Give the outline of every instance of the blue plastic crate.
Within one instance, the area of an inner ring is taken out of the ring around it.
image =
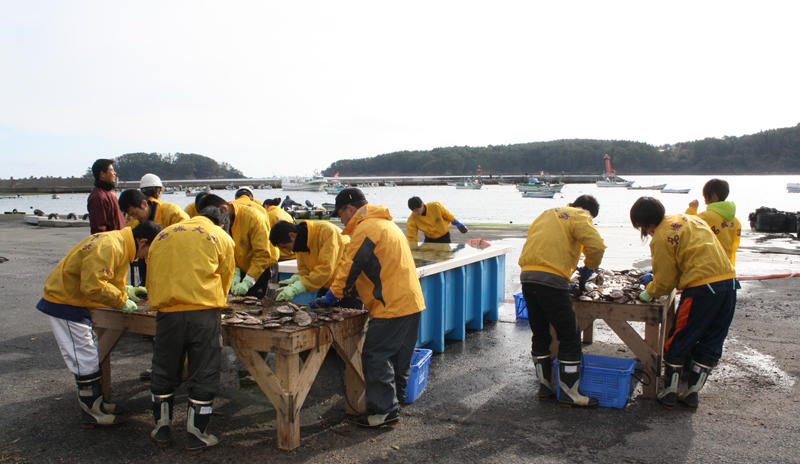
[[[516,314],[516,318],[528,319],[528,314],[526,302],[522,292],[514,294]]]
[[[428,380],[429,366],[432,355],[432,350],[428,349],[415,349],[411,360],[410,373],[406,391],[404,404],[411,404],[416,400],[426,387]]]
[[[618,408],[624,408],[630,393],[632,376],[636,361],[632,359],[626,359],[584,354],[580,369],[581,377],[579,390],[585,395],[597,399],[599,406]],[[556,358],[553,362],[556,378],[556,386],[558,382],[558,362]],[[560,398],[560,389],[556,388],[557,398]]]

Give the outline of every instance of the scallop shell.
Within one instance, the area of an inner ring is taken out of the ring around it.
[[[302,308],[296,304],[291,302],[287,302],[287,305],[291,308],[297,311],[298,311],[302,310]]]
[[[304,326],[311,325],[312,319],[310,315],[304,311],[297,311],[294,315],[293,319],[296,324],[302,327]]]
[[[293,317],[289,316],[284,316],[286,317],[280,317],[282,318],[278,319],[278,322],[282,324],[293,320]]]
[[[287,305],[283,305],[285,306],[279,306],[274,310],[280,314],[294,314],[295,311],[289,306]]]
[[[275,328],[280,328],[282,325],[280,323],[276,322],[265,322],[264,324],[264,328],[268,329]]]

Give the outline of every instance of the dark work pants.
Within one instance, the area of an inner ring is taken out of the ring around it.
[[[676,313],[674,323],[665,342],[665,361],[674,364],[682,365],[690,354],[696,361],[713,367],[721,357],[724,342],[734,315],[736,300],[736,291],[739,287],[738,281],[731,279],[703,286],[687,288],[682,293],[679,307]]]
[[[442,236],[438,238],[430,238],[426,236],[425,235],[424,243],[451,243],[451,241],[450,232],[448,231],[447,233]]]
[[[550,346],[552,339],[549,328],[552,323],[559,341],[559,349],[558,358],[567,361],[580,361],[581,355],[580,337],[577,327],[575,314],[571,302],[569,291],[532,283],[522,283],[522,289],[528,310],[529,322],[532,332],[532,355],[537,356],[551,355]]]
[[[180,384],[184,358],[188,356],[188,368],[187,391],[191,399],[206,401],[213,399],[218,387],[221,350],[220,311],[215,309],[173,312],[159,312],[156,317],[156,332],[152,364],[151,390],[154,394],[161,395],[172,393]]]
[[[366,383],[366,396],[368,414],[385,414],[399,409],[399,402],[404,400],[410,371],[410,364],[417,339],[420,312],[402,317],[386,319],[370,319],[363,348],[362,357],[363,370]]]

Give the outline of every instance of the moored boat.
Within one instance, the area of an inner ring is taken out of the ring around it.
[[[526,191],[522,192],[522,196],[526,198],[553,198],[556,192],[554,191]]]
[[[664,188],[660,191],[663,193],[687,194],[689,193],[691,189],[682,189],[668,188]]]
[[[787,183],[787,191],[790,193],[800,193],[800,183]]]
[[[642,186],[638,186],[632,185],[627,187],[628,189],[635,190],[661,190],[665,188],[667,184],[656,184],[658,185]]]

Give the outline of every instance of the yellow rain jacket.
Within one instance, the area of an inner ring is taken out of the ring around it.
[[[283,209],[277,206],[271,205],[266,209],[269,221],[270,228],[274,226],[276,222],[282,221],[286,221],[291,223],[295,223],[294,218],[287,212]],[[280,260],[287,260],[296,258],[295,252],[287,253],[280,251]]]
[[[351,242],[345,246],[344,254],[337,267],[330,289],[334,295],[340,298],[354,288],[362,302],[366,305],[371,318],[396,318],[416,313],[425,309],[425,304],[414,261],[407,241],[399,227],[393,221],[386,206],[376,206],[367,204],[359,209],[348,223],[343,233],[351,236]]]
[[[245,206],[249,206],[259,210],[262,214],[267,215],[267,211],[258,201],[252,200],[246,195],[242,195],[237,198],[232,202]]]
[[[226,232],[204,216],[197,216],[165,229],[153,240],[148,257],[148,288],[150,308],[161,312],[172,312],[220,308],[225,308],[227,304],[227,294],[231,285],[235,268],[234,251],[234,242]]]
[[[280,254],[279,249],[268,240],[270,229],[266,215],[248,205],[244,206],[240,203],[232,202],[235,213],[234,221],[231,227],[231,235],[235,244],[235,254],[236,266],[248,275],[257,280],[265,270],[278,261]]]
[[[706,223],[696,217],[681,214],[665,216],[661,223],[656,227],[650,245],[654,280],[646,286],[647,293],[655,298],[667,294],[674,288],[683,289],[734,278],[736,277],[733,266],[722,246]]]
[[[426,211],[425,215],[418,215],[413,213],[409,216],[406,227],[406,236],[410,242],[418,242],[418,230],[421,230],[425,236],[432,239],[436,239],[442,237],[449,231],[449,227],[455,218],[440,202],[430,202],[425,204]]]
[[[327,221],[311,221],[303,220],[307,227],[308,232],[307,245],[310,252],[297,252],[296,255],[298,272],[301,276],[300,281],[305,287],[307,292],[315,291],[323,287],[329,288],[333,279],[336,267],[343,254],[345,246],[350,240],[349,236],[342,235],[339,228]]]
[[[714,233],[725,251],[731,262],[735,267],[735,255],[739,245],[741,233],[741,224],[735,216],[735,203],[728,201],[708,203],[707,210],[701,213],[697,214],[697,208],[690,207],[686,210],[686,214],[698,216],[706,222]]]
[[[267,208],[267,213],[269,217],[269,223],[271,228],[279,221],[283,220],[291,223],[295,223],[295,221],[290,214],[283,209],[277,206],[272,205]]]
[[[71,250],[50,273],[45,282],[43,298],[50,302],[88,308],[120,308],[126,301],[128,297],[124,290],[130,263],[135,259],[136,245],[130,227],[125,229],[94,234],[84,239]]]
[[[191,218],[196,216],[199,214],[196,207],[196,203],[192,202],[184,208],[184,212]]]
[[[189,219],[189,215],[176,204],[161,201],[152,197],[147,200],[156,205],[156,211],[152,220],[164,228],[182,221]],[[127,224],[128,227],[135,228],[139,223],[139,221],[133,218],[129,218]]]
[[[606,246],[598,231],[592,223],[592,217],[587,211],[581,208],[566,206],[549,209],[544,212],[530,225],[525,243],[518,262],[522,271],[541,271],[557,275],[569,280],[578,263],[581,253],[585,255],[584,266],[594,270],[600,265]]]

